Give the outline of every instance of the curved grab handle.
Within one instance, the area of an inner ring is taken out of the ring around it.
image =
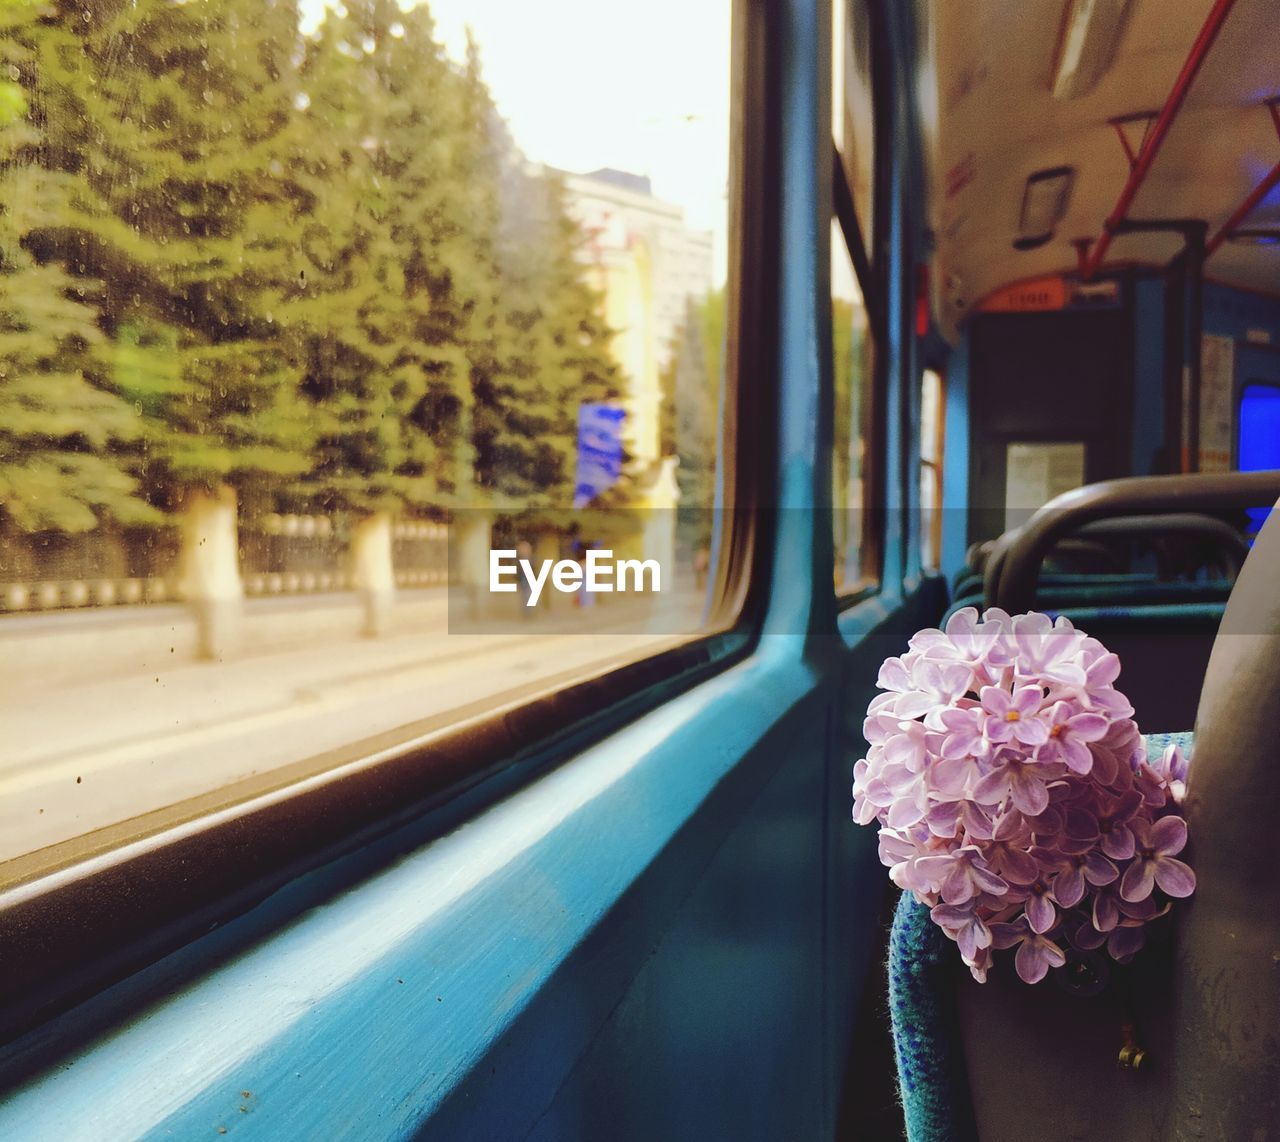
[[[1060,495],[1039,509],[1022,527],[1001,537],[988,559],[984,584],[988,605],[999,606],[1013,614],[1034,607],[1040,563],[1060,537],[1096,520],[1116,516],[1192,512],[1264,506],[1280,501],[1280,470],[1124,478],[1088,485]]]
[[[1215,517],[1197,513],[1180,512],[1167,514],[1125,515],[1099,519],[1071,530],[1071,538],[1082,539],[1117,536],[1126,537],[1154,532],[1164,534],[1175,532],[1204,535],[1218,540],[1220,546],[1233,562],[1232,575],[1238,572],[1249,552],[1248,544],[1239,532],[1223,521]],[[998,596],[1004,562],[1009,549],[1023,532],[1021,527],[1003,533],[996,541],[986,541],[989,553],[983,560],[984,568],[983,592],[988,605],[996,605],[990,601]],[[1054,544],[1066,540],[1063,535]]]

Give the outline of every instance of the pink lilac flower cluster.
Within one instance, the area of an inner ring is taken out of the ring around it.
[[[911,638],[908,653],[884,662],[863,729],[871,750],[854,769],[854,820],[880,823],[879,853],[895,884],[930,908],[932,918],[956,944],[976,980],[985,981],[994,949],[1017,946],[1015,969],[1026,983],[1037,983],[1075,951],[1105,949],[1119,962],[1128,962],[1145,943],[1144,924],[1168,910],[1168,897],[1188,897],[1195,889],[1194,872],[1176,856],[1187,842],[1187,826],[1178,812],[1188,764],[1175,745],[1150,765],[1130,704],[1113,684],[1121,671],[1118,657],[1063,618],[967,608],[950,617],[945,630],[925,629]]]

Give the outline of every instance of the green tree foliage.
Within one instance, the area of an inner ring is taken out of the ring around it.
[[[521,509],[566,507],[571,500],[579,403],[616,397],[623,388],[560,186],[528,169],[491,102],[474,44],[461,66],[445,58],[426,4],[402,12],[396,0],[351,0],[327,13],[314,35],[300,34],[298,0],[9,0],[0,17],[0,355],[0,504],[26,528],[90,529],[102,517],[133,523],[179,504],[185,489],[230,483],[257,504],[425,512],[488,504]]]
[[[300,371],[279,334],[267,298],[286,268],[294,237],[290,223],[291,196],[283,162],[291,121],[298,10],[293,2],[252,0],[173,4],[163,0],[60,7],[55,20],[75,38],[91,82],[56,89],[65,104],[47,117],[54,164],[75,185],[60,205],[62,223],[45,233],[44,254],[67,259],[76,274],[99,282],[102,330],[115,349],[113,380],[118,390],[143,411],[144,444],[132,460],[153,500],[165,504],[184,487],[288,478],[306,471],[312,430],[296,395]]]
[[[843,501],[852,479],[860,476],[860,456],[855,453],[854,442],[865,439],[865,389],[870,377],[865,312],[848,300],[837,298],[833,301],[833,351],[835,408],[833,454],[833,483],[839,506],[860,510],[861,504],[848,504]]]
[[[681,545],[690,551],[710,545],[713,522],[719,413],[720,363],[723,355],[724,291],[714,291],[699,301],[690,298],[671,358],[663,372],[662,453],[678,456],[677,478],[681,492],[679,503],[679,530]]]
[[[45,130],[52,104],[46,95],[55,82],[70,88],[79,79],[74,41],[41,19],[41,7],[33,2],[13,2],[0,9],[0,65],[9,78],[0,83],[0,343],[0,520],[23,531],[90,531],[104,513],[126,523],[146,522],[159,517],[136,493],[137,481],[106,454],[113,448],[126,448],[141,436],[140,417],[112,388],[93,284],[77,280],[60,261],[37,257],[42,235],[59,225],[60,179],[38,161],[51,147]]]
[[[434,40],[428,11],[421,7],[402,14],[393,0],[356,0],[340,15],[330,14],[307,53],[306,153],[298,155],[299,179],[306,191],[303,252],[306,263],[286,305],[287,319],[300,332],[306,361],[305,391],[322,427],[307,487],[331,506],[451,506],[470,480],[470,458],[463,431],[469,398],[469,323],[484,275],[482,245],[489,237],[469,222],[468,198],[478,193],[465,164],[465,125],[462,84]]]

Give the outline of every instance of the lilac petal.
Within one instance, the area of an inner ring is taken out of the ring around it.
[[[1121,665],[1118,655],[1111,653],[1106,653],[1092,663],[1086,670],[1087,684],[1091,689],[1109,685],[1114,682],[1120,673]]]
[[[917,723],[909,723],[918,728],[918,732],[901,732],[889,738],[884,744],[884,757],[891,763],[904,766],[914,772],[919,772],[923,767],[926,754],[923,728]]]
[[[907,860],[916,855],[918,850],[914,844],[885,828],[881,828],[878,835],[878,847],[881,862],[887,866]]]
[[[993,824],[989,814],[985,808],[972,801],[964,801],[963,806],[963,820],[967,836],[971,842],[978,840],[988,841],[993,839]]]
[[[902,693],[914,689],[913,681],[901,658],[892,657],[885,660],[878,673],[877,685],[882,689]]]
[[[1108,950],[1114,959],[1122,963],[1132,958],[1145,945],[1145,932],[1142,926],[1122,926],[1115,929],[1111,934],[1108,941]]]
[[[1188,897],[1194,892],[1196,883],[1195,875],[1191,868],[1183,862],[1171,857],[1162,856],[1153,862],[1155,879],[1161,890],[1170,896],[1180,898]]]
[[[908,828],[922,820],[925,814],[915,798],[900,798],[894,800],[888,811],[886,822],[891,828],[898,829]]]
[[[953,864],[942,882],[940,892],[943,902],[949,905],[961,905],[971,900],[977,893],[966,862],[961,860]]]
[[[1183,754],[1180,747],[1176,744],[1172,744],[1165,749],[1162,758],[1164,768],[1172,780],[1186,782],[1189,772],[1189,758]]]
[[[1013,735],[1013,729],[1014,723],[1007,721],[1003,716],[991,715],[985,719],[983,730],[989,742],[999,744],[1008,742]]]
[[[929,694],[913,690],[901,694],[893,710],[900,719],[907,720],[917,718],[931,711],[937,704],[937,699]]]
[[[1013,723],[1014,735],[1025,744],[1033,747],[1042,745],[1049,740],[1049,729],[1041,719],[1030,716]]]
[[[982,705],[989,713],[1002,719],[1013,704],[1010,694],[998,686],[988,686],[981,689],[979,696]]]
[[[1101,841],[1101,848],[1104,854],[1114,860],[1126,860],[1132,857],[1135,851],[1135,843],[1133,834],[1127,826],[1115,826],[1110,833],[1103,834]]]
[[[1069,735],[1074,739],[1085,742],[1100,740],[1107,735],[1110,724],[1107,718],[1097,714],[1081,713],[1069,719],[1067,724]]]
[[[1043,700],[1043,691],[1039,686],[1029,685],[1018,688],[1012,696],[1012,708],[1016,709],[1024,717],[1038,710]]]
[[[1187,828],[1185,820],[1176,816],[1166,816],[1156,822],[1150,831],[1150,843],[1157,853],[1163,856],[1171,856],[1181,851],[1187,840]]]
[[[1094,899],[1093,916],[1093,926],[1100,932],[1108,932],[1115,928],[1119,921],[1120,916],[1119,907],[1115,898],[1111,892],[1097,894]]]
[[[1124,900],[1134,902],[1146,899],[1153,891],[1155,880],[1155,861],[1136,860],[1127,868],[1121,881],[1120,894]]]
[[[1037,933],[1042,934],[1050,930],[1056,921],[1056,910],[1046,895],[1033,893],[1026,902],[1025,909],[1028,922],[1032,930]]]
[[[978,622],[978,610],[973,607],[965,607],[953,614],[948,620],[945,630],[946,634],[954,640],[973,633]]]
[[[1041,813],[1048,807],[1050,799],[1045,783],[1026,771],[1026,767],[1018,766],[1010,773],[1009,780],[1011,798],[1015,807],[1026,815],[1035,816]]]
[[[1118,878],[1119,873],[1115,865],[1095,850],[1087,855],[1084,871],[1084,875],[1090,884],[1097,886],[1104,886],[1112,883]]]
[[[993,771],[978,781],[973,791],[973,799],[980,804],[993,805],[999,804],[1004,798],[1008,791],[1010,782],[1007,768],[1001,768]]]
[[[1082,868],[1078,868],[1073,866],[1060,873],[1053,881],[1053,892],[1055,898],[1061,907],[1070,908],[1078,904],[1083,898],[1085,890],[1085,880]]]
[[[945,803],[931,804],[924,819],[930,833],[934,836],[946,839],[957,837],[960,829],[960,820],[963,808],[963,802],[958,801]]]
[[[1083,775],[1088,774],[1092,768],[1094,759],[1093,755],[1086,744],[1069,735],[1059,739],[1062,759],[1069,768],[1076,773]]]
[[[1045,958],[1038,954],[1030,940],[1023,942],[1018,949],[1015,958],[1015,965],[1018,975],[1025,983],[1034,984],[1042,980],[1048,971],[1048,964]]]
[[[1070,662],[1058,661],[1047,664],[1043,672],[1046,679],[1059,682],[1074,687],[1084,686],[1086,681],[1085,671],[1079,664]]]
[[[951,694],[955,698],[960,698],[972,690],[974,683],[974,673],[972,669],[964,664],[956,662],[942,668],[941,675],[945,693]]]
[[[1014,636],[1019,640],[1041,639],[1048,635],[1052,628],[1053,624],[1049,616],[1041,612],[1034,611],[1012,618],[1011,625]],[[994,612],[989,610],[986,615],[990,615]]]
[[[1171,908],[1171,904],[1165,904],[1162,908],[1158,907],[1154,898],[1150,897],[1144,900],[1136,902],[1119,901],[1120,912],[1126,917],[1146,922],[1168,912]]]
[[[974,930],[974,925],[967,924],[956,931],[956,941],[963,958],[971,960],[978,949],[977,941]]]
[[[1106,747],[1097,746],[1089,748],[1093,758],[1093,764],[1090,771],[1100,785],[1109,786],[1115,782],[1119,769],[1119,762],[1114,753]]]
[[[1074,945],[1081,950],[1090,951],[1101,947],[1107,940],[1106,934],[1100,932],[1087,922],[1080,925],[1075,931],[1071,938]]]
[[[1002,949],[1010,947],[1024,938],[1027,934],[1027,928],[1024,920],[1016,923],[991,923],[990,928],[993,948]]]
[[[1032,985],[1044,978],[1050,967],[1061,967],[1065,962],[1065,956],[1052,942],[1042,939],[1033,938],[1024,940],[1015,957],[1015,965],[1020,978]]]
[[[1003,895],[1009,888],[1008,883],[996,874],[975,864],[971,866],[972,880],[979,890],[997,896]]]
[[[894,799],[908,796],[921,787],[920,775],[903,766],[891,763],[886,760],[879,771],[878,778]]]
[[[1026,885],[1033,883],[1039,874],[1038,864],[1027,852],[1006,847],[999,865],[1001,874],[1008,882]]]
[[[1079,806],[1073,806],[1066,811],[1063,827],[1066,839],[1075,842],[1085,843],[1086,850],[1097,842],[1099,836],[1097,819],[1093,812]]]
[[[945,759],[964,759],[984,752],[984,740],[979,729],[966,728],[948,732],[944,738],[941,750],[941,757]]]
[[[1030,832],[1029,827],[1024,817],[1016,811],[1010,811],[1001,815],[994,829],[993,838],[998,841],[1006,841],[1020,843],[1025,842]]]
[[[944,754],[942,758],[933,764],[929,771],[929,784],[934,795],[961,798],[963,794],[970,773],[974,768],[966,757],[948,757]]]

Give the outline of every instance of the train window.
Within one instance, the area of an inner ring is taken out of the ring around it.
[[[865,293],[873,287],[866,243],[872,232],[873,161],[875,152],[870,55],[870,11],[864,0],[837,0],[832,6],[831,102],[835,211],[831,226],[831,268],[834,408],[833,427],[832,487],[835,589],[847,599],[861,594],[876,582],[878,559],[868,502],[869,452],[873,374],[872,330]]]
[[[864,238],[871,235],[874,203],[875,116],[873,106],[871,5],[864,0],[837,0],[833,3],[832,116],[832,133],[852,196],[859,228]]]
[[[367,758],[379,748],[667,650],[732,621],[716,603],[714,499],[726,305],[730,2],[650,4],[620,46],[582,0],[475,5],[466,0],[137,1],[127,4],[6,6],[0,96],[0,596],[5,754],[0,772],[0,885],[29,881],[58,866]]]
[[[927,369],[922,373],[922,391],[920,445],[921,564],[925,569],[935,569],[940,565],[942,525],[942,458],[945,436],[943,390],[943,380],[937,372]]]
[[[835,415],[833,419],[832,493],[835,560],[834,579],[837,591],[844,594],[867,587],[875,575],[871,567],[866,496],[872,367],[872,340],[862,291],[840,223],[833,220],[831,228],[832,324]]]

